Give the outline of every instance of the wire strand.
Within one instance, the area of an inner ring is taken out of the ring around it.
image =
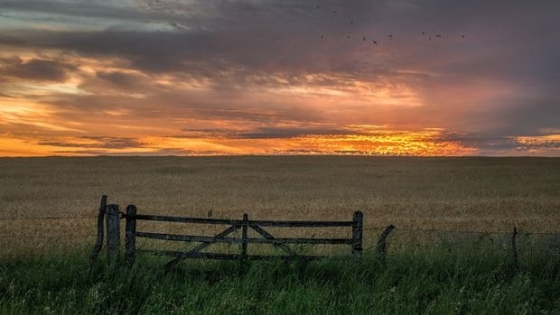
[[[70,217],[71,216],[67,217],[17,217],[0,218],[0,221],[12,221],[33,220],[69,220],[67,219],[73,220],[77,220],[94,219],[98,217],[96,216],[74,216]]]

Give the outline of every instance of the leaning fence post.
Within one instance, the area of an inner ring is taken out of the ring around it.
[[[517,231],[516,227],[513,228],[512,239],[512,245],[513,263],[514,267],[517,268],[518,266],[518,255],[517,251],[516,242]]]
[[[353,216],[352,235],[352,254],[357,257],[361,256],[363,248],[362,246],[363,230],[363,213],[360,211],[356,211]]]
[[[107,206],[107,221],[106,219],[107,227],[107,256],[111,265],[116,265],[119,259],[120,253],[120,216],[119,205],[115,204],[111,204]]]
[[[125,236],[126,234],[125,247],[125,261],[129,264],[133,264],[135,260],[136,242],[135,243],[136,225],[136,220],[135,216],[137,212],[137,208],[133,205],[128,205],[126,211],[126,231]]]
[[[104,230],[103,226],[106,208],[107,202],[107,196],[103,194],[101,201],[99,210],[97,218],[97,237],[96,242],[90,256],[90,264],[93,265],[96,261],[101,250],[103,244]]]
[[[391,224],[391,225],[387,226],[383,233],[380,236],[377,242],[377,253],[380,258],[382,263],[384,263],[386,258],[386,240],[391,231],[395,228],[395,226]]]
[[[247,237],[248,231],[248,214],[246,213],[244,214],[243,215],[242,235],[242,259],[243,261],[247,260],[247,244],[248,244],[247,240],[248,236]]]

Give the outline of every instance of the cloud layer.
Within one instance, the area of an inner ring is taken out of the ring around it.
[[[310,1],[291,0],[121,1],[17,1],[0,1],[0,141],[0,155],[167,154],[289,154],[295,153],[441,155],[560,155],[560,58],[560,22],[555,16],[560,10],[559,1],[492,1],[332,0]]]

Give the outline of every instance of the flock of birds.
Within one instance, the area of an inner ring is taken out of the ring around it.
[[[442,38],[442,35],[439,33],[431,35],[425,33],[427,32],[423,31],[419,34],[426,38],[430,41]],[[353,32],[354,31],[348,31],[346,38],[348,39],[352,38]],[[375,45],[379,44],[379,39],[371,39],[371,42]],[[393,34],[388,34],[387,37],[388,40],[394,40],[394,38]],[[363,34],[362,39],[363,43],[368,41],[367,37]],[[354,21],[350,20],[349,23],[350,25],[354,25]],[[461,35],[461,39],[465,39],[466,35],[462,34],[464,35]],[[321,5],[317,5],[317,9],[322,9]],[[338,12],[337,10],[333,10],[333,14],[337,14]],[[320,35],[320,38],[323,39],[325,38],[325,35]]]

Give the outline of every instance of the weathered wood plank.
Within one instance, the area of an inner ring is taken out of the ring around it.
[[[119,205],[115,204],[111,204],[106,207],[106,214],[107,236],[107,253],[109,261],[112,266],[116,266],[119,260],[120,256],[120,216]]]
[[[350,227],[353,225],[353,221],[281,221],[259,220],[249,220],[248,223],[250,225],[257,225],[263,227]]]
[[[363,213],[359,211],[356,211],[353,216],[353,219],[354,223],[352,226],[352,254],[355,256],[360,256],[362,253],[363,247],[362,247],[363,225]]]
[[[137,214],[132,216],[132,218],[138,220],[154,221],[173,222],[184,223],[207,224],[235,225],[241,226],[243,220],[225,219],[199,218],[187,217],[166,216],[158,215],[149,215]]]
[[[215,242],[206,242],[196,246],[188,252],[183,252],[187,255],[198,252],[204,249],[214,243]],[[234,225],[232,225],[225,230],[218,234],[213,237],[218,239],[222,238],[230,234],[231,233],[236,231],[237,227]],[[171,268],[177,264],[181,261],[187,258],[190,258],[187,256],[182,256],[180,254],[177,258],[169,262],[165,265],[165,269],[167,270]],[[138,232],[137,235],[138,237]]]
[[[136,237],[155,239],[176,241],[193,242],[216,243],[241,243],[242,239],[241,238],[210,236],[187,235],[175,234],[154,233],[148,232],[137,232]]]
[[[138,253],[144,253],[159,256],[165,256],[186,258],[203,259],[230,260],[238,260],[242,259],[242,254],[203,253],[205,252],[186,252],[166,250],[160,250],[138,249]],[[336,260],[337,259],[348,259],[348,256],[319,256],[317,255],[301,256],[273,255],[247,255],[247,260],[266,260],[270,261],[283,260],[288,260],[297,257],[297,259],[307,260],[330,259]]]
[[[247,257],[248,237],[248,214],[246,213],[244,214],[243,215],[242,236],[242,250],[241,259],[246,261]]]
[[[512,241],[511,239],[512,244],[513,266],[516,268],[518,268],[519,264],[518,259],[517,247],[516,242],[516,237],[518,233],[517,229],[515,226],[513,229],[512,237]]]
[[[99,254],[102,248],[104,235],[104,226],[103,228],[104,222],[105,214],[107,203],[107,196],[103,195],[101,199],[100,206],[98,213],[97,222],[97,237],[96,242],[92,251],[90,255],[90,263],[93,265],[97,260]]]
[[[138,220],[173,222],[187,223],[206,224],[215,224],[230,225],[243,226],[243,220],[227,219],[197,218],[154,215],[146,215],[138,214],[131,217],[131,218]],[[352,221],[283,221],[261,220],[248,220],[248,224],[270,227],[350,227],[355,223]]]
[[[126,210],[126,227],[125,232],[126,230],[125,237],[126,237],[125,244],[125,259],[128,264],[133,264],[135,259],[136,241],[136,220],[130,217],[136,214],[137,208],[133,205],[129,205]]]
[[[182,235],[176,234],[169,234],[145,232],[136,232],[136,237],[164,240],[212,243],[232,243],[243,244],[244,242],[244,238],[235,237],[213,236]],[[276,238],[272,239],[262,238],[253,238],[247,237],[245,240],[248,243],[271,244],[273,245],[288,244],[321,244],[344,245],[349,245],[353,244],[353,239],[335,238]]]
[[[387,253],[386,246],[386,242],[387,238],[391,232],[396,227],[392,224],[386,227],[386,228],[380,236],[377,242],[377,253],[382,263],[384,264],[386,259],[386,251]]]

